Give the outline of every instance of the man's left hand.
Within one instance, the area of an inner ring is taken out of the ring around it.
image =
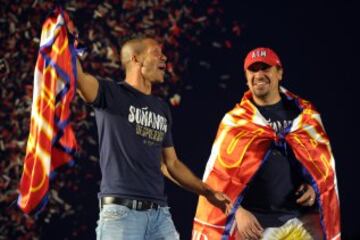
[[[307,184],[302,184],[299,188],[296,193],[295,193],[298,197],[296,201],[299,204],[303,206],[307,206],[309,207],[314,205],[316,198],[316,194],[314,190],[311,185]]]
[[[225,194],[221,192],[213,191],[211,191],[205,196],[210,203],[219,208],[223,211],[226,215],[230,213],[232,206],[230,198]]]

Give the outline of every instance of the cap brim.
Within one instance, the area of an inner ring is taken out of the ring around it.
[[[258,60],[260,61],[255,61],[248,64],[245,68],[248,69],[255,64],[259,63],[267,65],[270,67],[270,66],[274,66],[274,64],[261,60],[262,61]]]

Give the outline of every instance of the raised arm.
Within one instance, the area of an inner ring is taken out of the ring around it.
[[[203,182],[190,171],[177,157],[174,147],[163,148],[163,161],[162,170],[165,176],[169,178],[177,184],[188,190],[194,192],[207,198],[207,200],[215,206],[221,209],[223,212],[228,213],[231,207],[230,201],[226,195],[220,192],[216,191],[209,186]]]
[[[98,80],[93,76],[90,74],[84,72],[82,68],[81,64],[79,60],[77,60],[77,76],[78,74],[77,89],[78,93],[85,102],[90,103],[94,101],[97,95],[99,84]]]

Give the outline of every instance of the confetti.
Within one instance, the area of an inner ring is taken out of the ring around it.
[[[230,49],[241,32],[241,25],[235,21],[227,26],[220,1],[212,0],[196,1],[182,1],[160,0],[138,1],[132,0],[84,1],[68,0],[64,6],[74,20],[79,38],[79,45],[87,48],[81,57],[84,69],[99,78],[116,80],[120,80],[123,73],[120,67],[119,50],[124,40],[130,36],[139,34],[155,36],[157,40],[163,43],[164,52],[167,57],[167,70],[165,83],[154,89],[155,93],[169,102],[172,107],[178,107],[182,99],[181,91],[194,89],[191,82],[186,82],[183,77],[192,61],[191,49],[207,44],[212,48]],[[17,197],[17,187],[21,172],[28,134],[33,90],[33,82],[35,59],[39,46],[41,25],[54,6],[54,1],[4,0],[0,9],[0,80],[3,87],[0,90],[1,101],[0,124],[0,184],[2,192],[0,196],[0,206],[10,206]],[[41,213],[41,222],[50,225],[62,218],[67,219],[69,235],[63,238],[76,238],[93,231],[83,222],[86,217],[86,200],[91,190],[95,196],[99,187],[94,187],[89,190],[89,186],[99,186],[98,151],[96,129],[93,110],[77,96],[71,107],[73,114],[73,126],[81,147],[74,167],[65,167],[61,171],[65,174],[58,174],[52,186],[49,207]],[[41,239],[41,224],[36,224],[32,218],[25,216],[12,207],[3,207],[0,216],[0,228],[1,236],[11,236],[15,239]],[[208,70],[212,68],[212,63],[205,58],[195,60],[202,67]],[[229,78],[228,73],[220,76],[219,87],[223,88],[227,85],[222,82]],[[81,205],[74,200],[74,196],[82,201]],[[208,34],[209,30],[217,32],[214,36]]]
[[[180,105],[181,97],[179,94],[177,94],[173,95],[170,99],[170,102],[173,107],[178,107]]]

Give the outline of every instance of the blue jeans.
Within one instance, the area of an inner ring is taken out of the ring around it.
[[[178,240],[180,239],[173,222],[169,211],[169,207],[161,207],[158,209],[153,209],[142,211],[132,210],[124,206],[115,204],[105,204],[100,212],[100,216],[96,230],[97,240]]]

